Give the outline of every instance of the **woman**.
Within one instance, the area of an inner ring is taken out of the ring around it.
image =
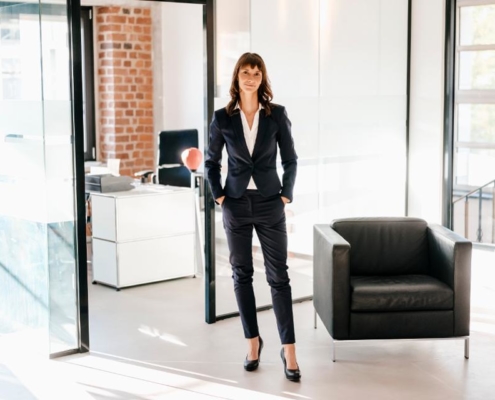
[[[288,380],[298,381],[301,375],[296,359],[291,289],[287,269],[287,236],[284,207],[292,199],[297,167],[297,158],[291,133],[291,125],[284,107],[271,103],[272,93],[264,61],[256,53],[245,53],[239,59],[234,69],[230,91],[231,100],[226,107],[215,112],[210,129],[210,142],[205,164],[207,176],[214,199],[223,208],[223,221],[229,248],[236,297],[245,336],[248,342],[248,353],[243,367],[249,372],[258,369],[263,342],[258,330],[255,299],[252,285],[253,275],[252,235],[255,228],[260,241],[265,263],[267,279],[271,288],[272,300],[280,337],[283,346],[280,354],[283,361],[285,374]],[[224,145],[228,154],[228,173],[224,189],[221,184],[221,158]],[[280,151],[284,171],[281,183],[276,170],[277,144]]]

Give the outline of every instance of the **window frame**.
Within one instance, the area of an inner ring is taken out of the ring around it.
[[[457,163],[457,153],[459,149],[484,148],[495,148],[495,144],[486,142],[467,142],[458,140],[459,128],[459,106],[463,104],[471,105],[474,104],[495,104],[495,89],[484,89],[460,90],[460,57],[463,52],[495,50],[495,43],[484,45],[460,45],[461,35],[461,8],[468,7],[495,5],[495,0],[459,0],[455,3],[457,8],[456,13],[455,61],[455,84],[454,89],[455,93],[454,100],[453,143],[453,162],[454,166],[452,180],[454,190],[457,185],[456,183]],[[475,188],[473,185],[459,185],[468,191]]]

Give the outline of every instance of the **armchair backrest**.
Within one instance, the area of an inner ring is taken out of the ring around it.
[[[339,219],[332,222],[331,227],[350,244],[350,274],[354,276],[361,275],[387,275],[420,274],[428,273],[428,249],[427,222],[421,219],[406,217],[402,218],[392,217],[385,217],[381,218],[359,218]]]

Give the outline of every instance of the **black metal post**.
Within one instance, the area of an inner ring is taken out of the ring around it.
[[[479,196],[479,208],[478,213],[479,211],[478,218],[478,223],[477,238],[477,242],[481,243],[482,241],[483,234],[482,229],[482,202],[483,190],[484,189],[480,188],[478,196]]]
[[[466,239],[468,238],[469,234],[469,196],[466,196],[465,200],[464,211],[464,225],[465,223],[464,230],[464,234]],[[452,231],[454,227],[455,226],[452,226]]]
[[[209,187],[207,176],[204,180],[205,216],[205,321],[210,324],[216,322],[216,269],[215,260],[216,256],[215,247],[215,205],[213,197]],[[205,62],[205,93],[206,97],[205,112],[205,131],[204,147],[206,153],[209,143],[209,128],[214,110],[214,90],[215,78],[214,74],[215,68],[214,59],[215,55],[214,48],[214,36],[215,26],[214,22],[215,14],[215,0],[207,0],[206,4],[203,8],[203,18],[205,43],[204,48],[206,53]]]
[[[444,76],[444,131],[443,180],[442,197],[443,203],[442,218],[442,222],[445,227],[452,228],[452,215],[453,205],[452,201],[453,185],[454,120],[455,92],[455,74],[456,20],[456,0],[446,0],[445,37],[445,44],[444,63],[445,67]]]
[[[407,77],[406,100],[406,172],[405,195],[405,215],[408,216],[409,212],[409,203],[408,199],[409,193],[410,161],[409,153],[410,143],[410,107],[411,85],[411,54],[412,20],[412,0],[408,0],[408,28],[407,51]]]
[[[76,222],[75,237],[77,262],[76,266],[77,280],[76,286],[78,307],[78,320],[79,340],[78,347],[80,352],[89,352],[89,320],[87,274],[86,227],[85,192],[84,147],[83,112],[83,98],[81,36],[81,9],[80,0],[67,0],[70,68],[72,109],[72,121],[74,144],[74,179]]]

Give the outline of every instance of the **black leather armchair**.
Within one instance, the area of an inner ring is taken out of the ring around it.
[[[470,284],[472,242],[439,225],[428,225],[423,219],[407,218],[363,218],[334,220],[331,225],[314,225],[314,289],[315,329],[317,312],[332,338],[332,358],[335,362],[335,341],[378,339],[458,338],[465,340],[465,357],[469,358]]]

